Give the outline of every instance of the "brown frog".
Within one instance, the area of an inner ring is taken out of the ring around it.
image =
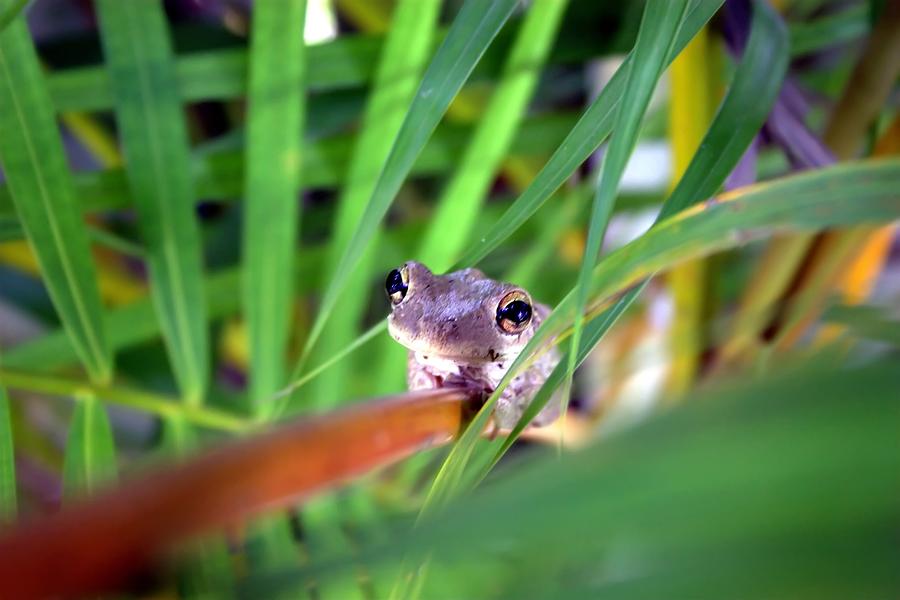
[[[411,261],[388,273],[385,288],[393,309],[387,320],[391,336],[409,350],[408,367],[408,387],[412,390],[429,389],[450,385],[474,385],[491,393],[550,311],[546,305],[534,303],[525,289],[488,278],[479,270],[472,268],[437,276],[422,263]],[[511,430],[559,360],[558,351],[554,348],[543,353],[507,386],[495,406],[494,421],[499,428]],[[559,403],[551,400],[532,422],[535,426],[546,425],[558,417]]]

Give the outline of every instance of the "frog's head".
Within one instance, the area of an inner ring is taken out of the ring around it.
[[[478,269],[467,269],[443,275],[436,275],[419,262],[410,261],[386,275],[385,289],[393,307],[388,319],[389,331],[393,338],[406,347],[421,354],[466,363],[478,363],[500,361],[517,356],[532,335],[535,325],[533,302],[527,292],[519,287],[489,279]]]

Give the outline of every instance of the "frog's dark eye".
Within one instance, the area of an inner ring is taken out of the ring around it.
[[[385,283],[385,290],[392,304],[395,305],[399,304],[405,297],[408,289],[408,270],[405,265],[399,269],[394,269],[388,273]]]
[[[531,321],[533,313],[532,304],[528,295],[521,291],[514,291],[507,294],[503,297],[498,305],[496,315],[496,321],[499,327],[505,332],[511,334],[517,334],[522,332],[528,325]]]

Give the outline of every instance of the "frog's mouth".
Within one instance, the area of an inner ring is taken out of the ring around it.
[[[505,355],[491,348],[482,351],[479,347],[478,352],[474,350],[470,353],[446,352],[421,338],[397,326],[389,318],[388,323],[388,330],[392,338],[409,350],[415,352],[420,362],[436,363],[454,363],[458,365],[482,365],[494,362],[501,362],[505,360]]]

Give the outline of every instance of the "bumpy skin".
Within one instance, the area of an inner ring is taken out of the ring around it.
[[[416,262],[407,262],[408,289],[402,301],[393,307],[388,322],[390,335],[409,350],[408,383],[410,390],[430,389],[446,385],[467,384],[482,387],[487,393],[493,390],[549,312],[549,308],[540,304],[533,304],[533,316],[528,326],[518,334],[507,333],[496,323],[497,306],[505,295],[522,288],[490,279],[477,269],[467,269],[444,275],[435,275],[425,266]],[[554,347],[540,356],[530,367],[511,382],[497,402],[494,415],[495,424],[502,429],[511,429],[560,359]],[[552,400],[531,423],[538,426],[550,423],[558,417],[559,403]]]

